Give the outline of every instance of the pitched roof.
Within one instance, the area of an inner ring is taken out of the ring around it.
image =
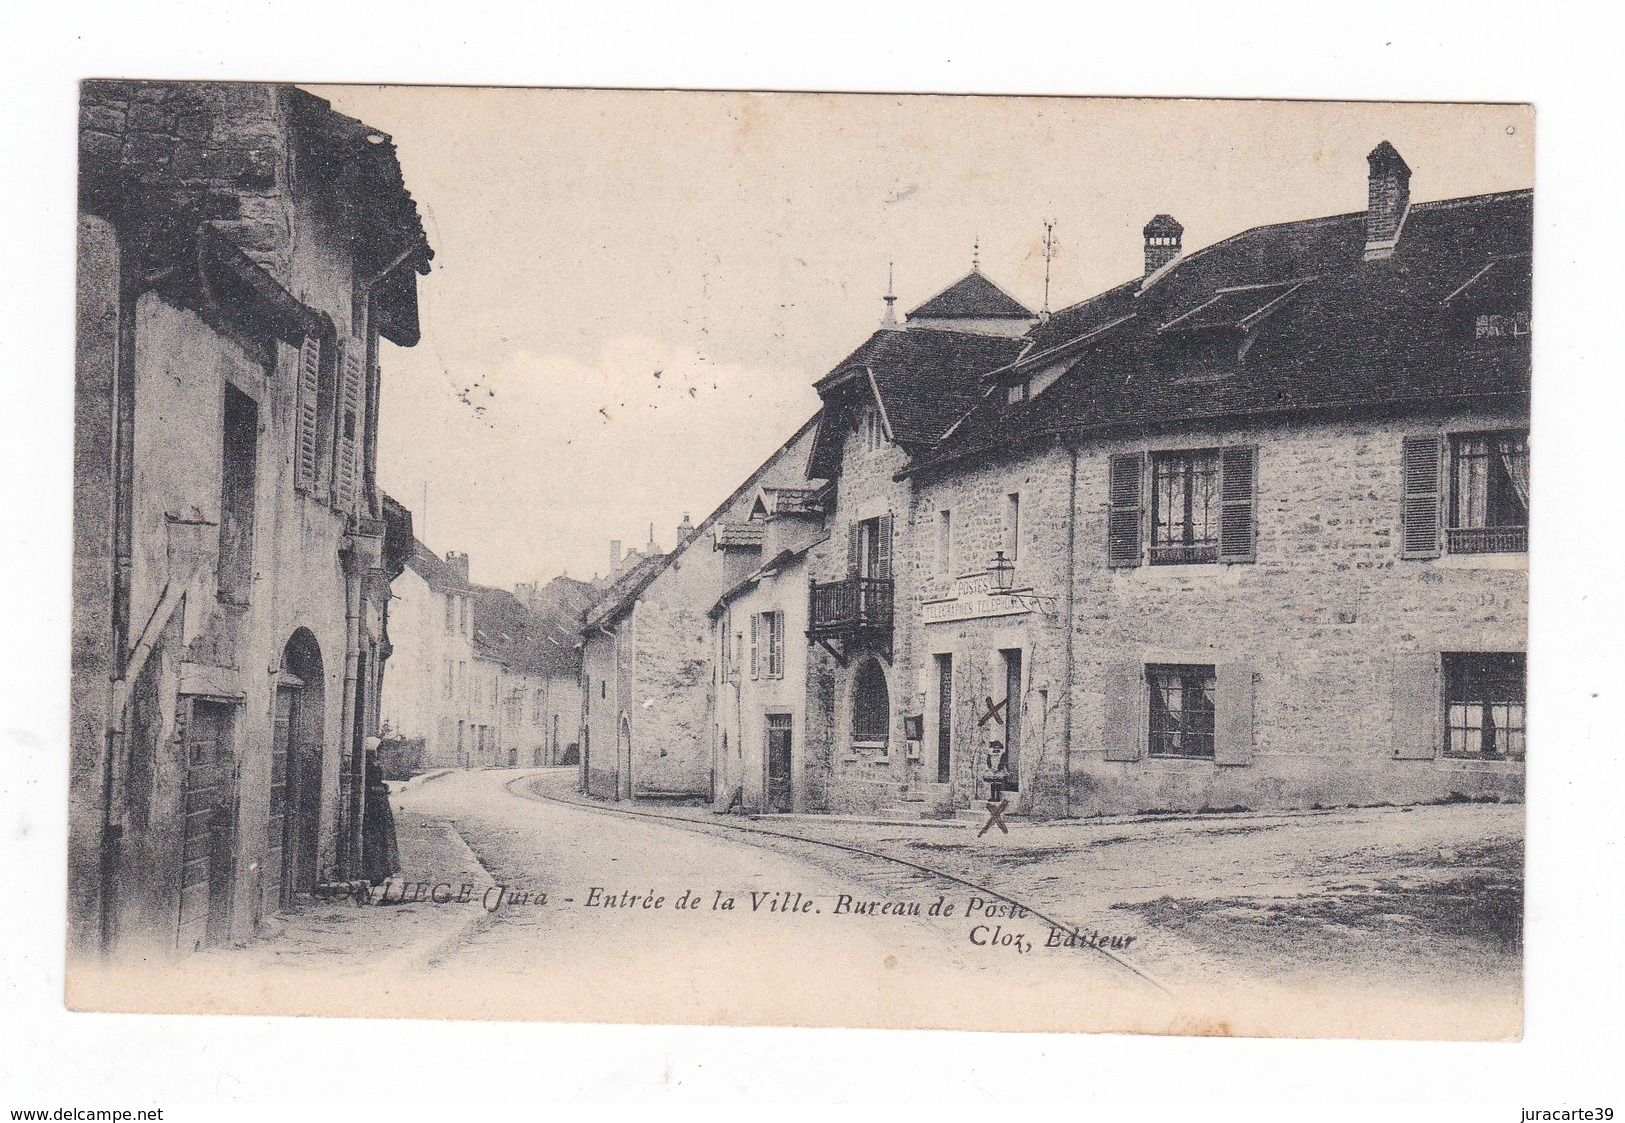
[[[1066,357],[1070,365],[1057,383],[1030,401],[1013,403],[991,390],[933,453],[919,459],[916,469],[1061,433],[1113,429],[1151,429],[1209,419],[1529,393],[1530,248],[1532,241],[1532,191],[1518,191],[1412,205],[1393,256],[1365,262],[1365,212],[1258,227],[1190,255],[1144,292],[1131,282],[1057,314],[1029,335],[1032,342],[1017,369],[1047,353]],[[1523,334],[1481,327],[1480,316],[1522,318]],[[1097,334],[1080,346],[1069,343],[1092,329]]]
[[[477,655],[502,662],[512,671],[529,674],[542,674],[574,670],[574,647],[561,644],[542,618],[525,607],[514,594],[502,589],[473,585],[471,591],[473,645]]]
[[[907,314],[906,319],[998,318],[1031,319],[1034,314],[984,276],[977,269],[973,271]]]
[[[839,474],[840,442],[846,430],[847,412],[864,396],[870,374],[894,440],[908,448],[932,446],[978,400],[981,374],[1012,361],[1023,351],[1024,340],[945,330],[927,329],[881,329],[816,385],[827,402],[808,475],[827,479]],[[847,383],[860,388],[855,392],[838,389]]]
[[[469,585],[456,569],[418,540],[414,539],[411,552],[406,560],[406,567],[419,574],[430,587],[441,592],[467,590]]]
[[[606,589],[603,596],[587,613],[585,623],[588,629],[615,619],[625,611],[664,568],[672,555],[656,554],[641,558],[634,566],[627,570]]]

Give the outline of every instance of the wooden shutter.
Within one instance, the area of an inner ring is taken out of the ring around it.
[[[1434,558],[1441,554],[1442,438],[1436,435],[1405,437],[1402,443],[1404,494],[1402,517],[1402,556],[1406,558]]]
[[[1144,708],[1143,667],[1137,664],[1116,664],[1105,667],[1106,675],[1104,721],[1101,737],[1105,750],[1105,759],[1109,761],[1138,761],[1143,754],[1142,712]]]
[[[854,522],[849,525],[849,544],[848,571],[849,575],[857,575],[859,568],[861,523]]]
[[[1254,724],[1254,691],[1253,672],[1251,666],[1236,664],[1221,664],[1216,668],[1214,749],[1216,765],[1246,765],[1252,763]]]
[[[877,547],[877,556],[873,576],[883,580],[892,579],[892,546],[894,517],[889,513],[878,520]]]
[[[1255,511],[1256,485],[1256,446],[1235,446],[1223,449],[1221,456],[1221,488],[1220,561],[1234,563],[1254,561],[1256,540]]]
[[[782,678],[784,671],[784,623],[783,612],[775,612],[768,614],[769,628],[769,677]]]
[[[1393,671],[1391,726],[1391,742],[1393,758],[1407,760],[1432,759],[1438,755],[1440,739],[1439,718],[1443,706],[1440,687],[1440,658],[1436,652],[1410,652],[1395,656]]]
[[[759,632],[760,614],[752,613],[750,617],[750,674],[752,679],[757,679],[759,675]]]
[[[347,337],[342,343],[340,354],[340,377],[334,471],[336,501],[342,510],[354,513],[358,508],[361,469],[360,458],[362,437],[365,366],[365,344]]]
[[[301,346],[296,381],[295,420],[295,488],[309,492],[315,489],[317,474],[318,450],[318,404],[321,364],[321,340],[308,335]]]
[[[1111,455],[1109,470],[1109,501],[1107,554],[1109,566],[1136,566],[1141,564],[1142,489],[1144,456],[1139,453]]]

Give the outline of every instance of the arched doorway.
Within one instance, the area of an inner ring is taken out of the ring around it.
[[[885,748],[889,739],[891,711],[889,693],[884,673],[878,660],[871,658],[861,664],[853,680],[851,737],[855,745]]]
[[[316,884],[320,834],[324,745],[324,665],[316,639],[306,628],[296,630],[285,647],[277,682],[271,767],[266,876],[266,901],[281,910],[290,906],[298,893],[308,893]]]

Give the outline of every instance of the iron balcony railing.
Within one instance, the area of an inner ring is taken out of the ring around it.
[[[893,621],[893,580],[855,576],[831,582],[812,582],[810,589],[809,634],[815,637],[840,635],[865,630],[891,630]]]
[[[1526,525],[1503,527],[1475,528],[1447,528],[1448,551],[1453,554],[1526,553],[1528,533]]]

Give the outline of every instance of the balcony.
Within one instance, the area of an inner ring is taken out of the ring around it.
[[[844,666],[847,661],[847,655],[855,646],[872,643],[883,647],[889,655],[893,621],[894,584],[891,579],[854,576],[831,582],[811,582],[810,595],[808,637],[822,645]]]
[[[1528,526],[1508,526],[1483,528],[1447,528],[1447,551],[1452,554],[1472,554],[1517,553],[1527,552]]]

